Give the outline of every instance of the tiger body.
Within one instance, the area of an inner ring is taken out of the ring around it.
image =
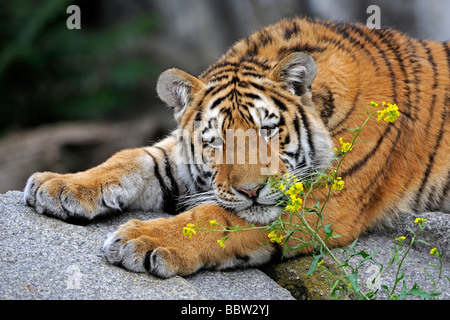
[[[359,192],[336,192],[329,200],[323,214],[333,225],[334,232],[343,236],[329,240],[329,246],[344,246],[370,228],[390,222],[402,212],[438,210],[450,212],[450,136],[449,132],[450,82],[450,43],[417,40],[392,30],[371,30],[359,24],[341,24],[325,21],[294,18],[266,27],[233,45],[222,57],[197,78],[175,68],[163,73],[158,81],[158,95],[172,108],[179,126],[171,135],[153,146],[122,151],[97,167],[76,174],[36,173],[28,180],[25,190],[25,202],[41,213],[46,213],[64,220],[76,218],[92,219],[100,215],[131,209],[161,211],[177,213],[176,198],[187,194],[189,202],[197,205],[170,218],[141,221],[133,220],[122,226],[105,241],[103,252],[108,261],[134,271],[151,273],[163,277],[191,274],[203,267],[221,269],[230,267],[259,265],[278,255],[282,249],[279,243],[263,244],[264,238],[259,229],[236,233],[227,240],[225,249],[217,246],[217,232],[200,232],[192,238],[183,237],[182,230],[188,223],[199,223],[214,220],[224,226],[265,225],[277,218],[283,208],[275,206],[280,195],[268,185],[262,185],[268,174],[275,176],[290,172],[301,178],[306,169],[326,166],[339,137],[351,142],[352,131],[347,130],[363,123],[367,116],[365,107],[372,101],[396,102],[401,113],[400,119],[391,125],[384,122],[366,126],[359,136],[365,143],[358,143],[341,164],[340,173],[347,189]],[[279,151],[272,151],[279,162],[274,172],[268,163],[250,162],[250,157],[257,147],[271,148],[271,134],[279,138]],[[228,129],[236,130],[244,138],[249,129],[266,135],[254,145],[226,147],[230,143],[225,137]],[[217,162],[199,163],[193,160],[196,147],[225,159],[230,150],[245,157],[243,163]],[[286,256],[309,252],[312,248],[307,247],[299,251],[287,251]],[[322,201],[327,194],[319,190],[316,195]],[[195,135],[196,129],[202,133],[200,141]]]

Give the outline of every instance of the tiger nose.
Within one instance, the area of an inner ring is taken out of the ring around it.
[[[256,198],[258,195],[260,189],[262,185],[261,183],[260,185],[259,185],[252,189],[250,189],[236,188],[237,191],[244,194],[245,195],[251,199]]]

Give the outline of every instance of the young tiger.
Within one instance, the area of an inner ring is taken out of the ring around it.
[[[153,146],[122,151],[95,168],[74,174],[34,173],[25,186],[25,202],[37,211],[65,220],[78,219],[93,219],[101,215],[133,209],[178,213],[177,198],[187,195],[193,207],[172,217],[146,221],[129,221],[108,237],[102,249],[108,262],[138,272],[146,272],[162,277],[191,274],[202,268],[223,268],[260,265],[277,256],[282,248],[280,244],[267,242],[259,230],[234,233],[227,241],[225,248],[218,247],[217,240],[225,236],[216,232],[199,232],[192,238],[185,237],[181,231],[188,224],[215,220],[223,226],[265,225],[276,219],[283,208],[275,206],[281,194],[264,182],[269,174],[275,177],[289,171],[300,179],[312,169],[328,165],[334,146],[339,146],[339,137],[351,142],[352,131],[347,130],[363,123],[366,116],[365,108],[371,100],[397,103],[402,115],[393,125],[383,122],[367,126],[360,135],[361,142],[348,154],[340,169],[346,188],[357,192],[336,192],[330,199],[323,213],[333,224],[334,232],[343,236],[328,240],[329,246],[344,246],[368,229],[389,222],[401,212],[435,210],[450,212],[450,134],[449,111],[450,53],[449,42],[417,40],[390,29],[371,30],[362,25],[295,18],[266,27],[233,45],[225,54],[198,77],[177,69],[170,69],[161,74],[157,86],[158,96],[172,108],[179,126],[171,135]],[[228,129],[245,140],[249,128],[260,135],[257,143],[232,144],[225,136]],[[249,160],[259,147],[269,148],[278,165]],[[212,156],[222,153],[211,161],[193,161],[198,147]],[[241,163],[222,161],[228,153],[245,156]],[[308,247],[296,253],[308,253]],[[285,256],[292,256],[295,252],[287,251]],[[271,148],[276,139],[278,148]],[[318,191],[319,200],[325,196]]]

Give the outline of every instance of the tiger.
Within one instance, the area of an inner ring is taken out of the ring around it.
[[[24,202],[36,211],[69,222],[80,220],[90,221],[101,216],[135,210],[165,212],[172,215],[146,221],[130,220],[108,235],[101,249],[106,262],[136,272],[143,272],[163,278],[190,275],[202,269],[221,270],[232,268],[257,267],[277,259],[285,246],[294,247],[293,239],[283,243],[264,241],[264,230],[250,227],[267,225],[283,214],[283,208],[277,205],[282,194],[265,181],[291,172],[300,180],[311,171],[326,166],[340,138],[350,141],[353,133],[349,128],[362,123],[366,116],[364,107],[371,101],[390,101],[398,104],[401,115],[395,123],[380,123],[366,127],[360,134],[360,141],[341,164],[340,173],[347,189],[358,192],[334,192],[322,214],[332,222],[334,233],[342,236],[329,238],[327,244],[332,248],[345,246],[370,230],[392,223],[405,212],[450,211],[450,138],[449,111],[450,43],[416,39],[391,28],[371,29],[361,23],[337,22],[314,18],[294,17],[266,26],[233,44],[222,56],[197,77],[176,68],[166,70],[159,76],[156,87],[158,96],[173,112],[178,127],[154,145],[122,150],[97,167],[75,173],[36,172],[28,179],[24,191]],[[216,241],[228,233],[198,232],[194,237],[186,237],[182,231],[185,225],[213,221],[225,227],[240,226],[249,230],[233,233],[222,249]],[[238,146],[225,139],[228,129],[245,140],[248,129],[258,133],[258,142]],[[259,160],[250,162],[250,156],[261,146],[269,149],[276,166]],[[308,245],[300,250],[287,250],[283,258],[312,253],[312,248]],[[227,152],[235,152],[245,159],[239,163],[222,161]],[[203,161],[193,161],[197,150],[205,150],[210,157]],[[319,190],[315,197],[322,202],[327,193]],[[279,147],[271,148],[276,139]]]

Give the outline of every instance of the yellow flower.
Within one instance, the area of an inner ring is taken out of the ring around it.
[[[400,245],[403,243],[401,242],[407,238],[403,236],[396,238],[395,240],[399,242]]]
[[[372,102],[371,100],[370,105],[375,108],[376,107],[378,107],[378,103],[377,103],[373,101]]]
[[[379,121],[383,120],[388,123],[392,123],[396,121],[400,114],[398,110],[398,105],[394,104],[387,103],[387,107],[383,110],[377,111],[378,115],[377,121]],[[383,108],[386,104],[386,102],[383,102]]]
[[[290,187],[288,191],[285,192],[285,194],[293,196],[297,196],[299,194],[304,190],[303,185],[301,182],[297,182],[292,186]]]
[[[333,185],[331,186],[332,190],[339,191],[337,190],[342,190],[344,187],[345,182],[343,181],[341,177],[337,177],[333,182]]]
[[[184,236],[191,238],[191,237],[196,235],[196,231],[192,228],[195,226],[191,224],[187,224],[187,226],[183,228],[183,232]]]
[[[414,222],[415,223],[422,223],[426,221],[426,219],[422,218],[416,218]]]
[[[283,236],[278,236],[277,232],[278,231],[275,230],[271,231],[268,235],[270,241],[274,243],[276,242],[277,243],[281,243],[281,242],[283,238]]]
[[[290,194],[291,204],[288,205],[284,208],[288,211],[294,212],[299,211],[302,209],[303,200],[300,198],[298,198],[296,194]]]
[[[225,248],[224,240],[222,239],[218,240],[217,239],[217,243],[221,246],[219,247]]]
[[[437,256],[438,255],[437,248],[433,248],[430,252],[431,255]]]
[[[284,191],[285,190],[285,186],[282,184],[280,184],[279,188]]]
[[[208,222],[210,223],[209,224],[212,226],[216,226],[217,224],[216,220],[212,220]]]
[[[297,192],[299,193],[303,191],[304,190],[303,185],[301,182],[296,182],[294,186]]]
[[[352,148],[351,143],[347,142],[343,142],[343,138],[339,138],[339,141],[341,145],[341,147],[340,151],[345,154],[346,153],[352,150]]]
[[[323,258],[320,262],[318,262],[317,266],[321,266],[324,262]]]

